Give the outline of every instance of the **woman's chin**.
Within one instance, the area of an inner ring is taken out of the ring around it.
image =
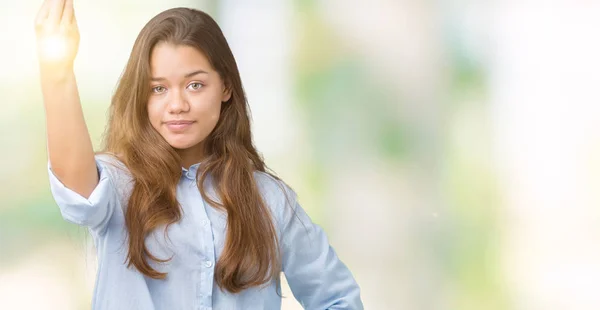
[[[179,150],[183,150],[188,149],[194,145],[195,144],[185,141],[168,141],[169,145],[175,149]]]

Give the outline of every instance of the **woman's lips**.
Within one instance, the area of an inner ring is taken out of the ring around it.
[[[170,121],[172,122],[167,122],[165,123],[168,129],[173,132],[180,132],[184,131],[190,127],[195,122],[191,121]]]

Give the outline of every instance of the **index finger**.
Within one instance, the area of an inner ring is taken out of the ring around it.
[[[50,10],[48,20],[50,23],[50,25],[57,25],[60,21],[63,9],[64,9],[65,0],[50,0],[53,2],[51,7]]]
[[[36,16],[35,21],[36,24],[41,24],[43,20],[47,18],[49,13],[50,5],[51,0],[45,0],[39,10]]]
[[[74,11],[73,4],[73,0],[66,0],[62,14],[61,24],[65,25],[69,25],[72,23],[73,19]]]

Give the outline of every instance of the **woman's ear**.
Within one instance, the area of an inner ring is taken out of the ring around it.
[[[221,101],[223,102],[227,102],[231,97],[232,92],[230,87],[229,87],[225,84],[224,83],[222,99]]]

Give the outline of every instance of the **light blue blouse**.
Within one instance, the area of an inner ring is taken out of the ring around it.
[[[195,178],[199,162],[188,169],[182,168],[182,176],[177,187],[177,197],[182,207],[183,215],[181,221],[169,227],[167,239],[163,233],[163,226],[145,239],[151,253],[160,258],[173,258],[167,263],[149,262],[157,271],[168,272],[166,279],[158,280],[146,277],[134,268],[126,267],[127,243],[123,209],[127,204],[132,188],[132,179],[126,167],[116,157],[106,154],[96,154],[95,159],[100,178],[99,183],[88,199],[66,187],[54,174],[48,161],[51,192],[65,220],[88,228],[97,250],[98,268],[92,303],[92,310],[137,310],[240,309],[281,309],[281,301],[275,281],[261,288],[251,288],[236,294],[220,290],[214,279],[214,267],[222,252],[225,240],[227,217],[226,213],[213,208],[203,199],[196,185]],[[305,309],[363,309],[358,286],[351,273],[331,247],[323,230],[313,222],[297,202],[296,195],[291,188],[262,172],[256,172],[254,176],[260,191],[275,217],[278,237],[282,251],[282,268],[294,296]],[[292,206],[286,204],[284,192],[278,184],[283,186],[290,195]],[[207,188],[208,195],[218,201],[213,188]]]

